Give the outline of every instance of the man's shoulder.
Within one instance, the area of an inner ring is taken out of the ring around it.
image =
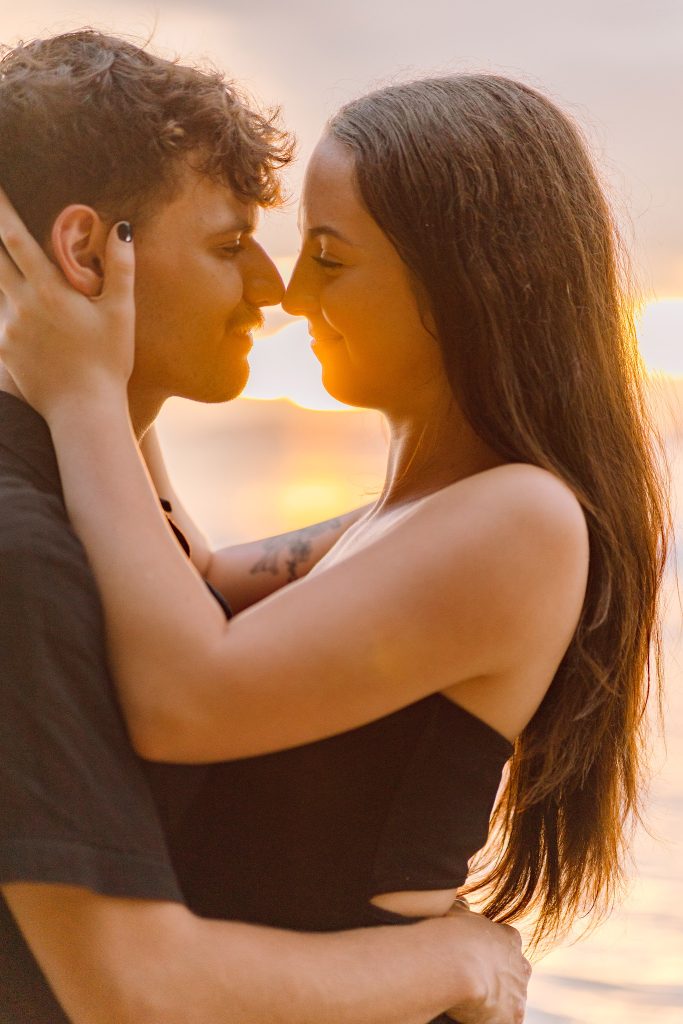
[[[5,550],[23,542],[40,542],[41,538],[47,536],[52,539],[73,537],[74,533],[67,516],[63,502],[58,494],[40,488],[18,474],[8,473],[0,465],[0,550]]]
[[[85,552],[70,523],[60,496],[37,488],[29,481],[0,475],[0,591],[10,588],[18,572],[21,576],[28,574],[42,580],[53,589],[62,586],[70,586],[87,591],[89,596],[94,589],[94,581]]]
[[[84,550],[69,522],[60,496],[33,486],[31,482],[14,481],[10,488],[0,476],[0,629],[4,638],[0,660],[3,688],[12,688],[12,677],[17,672],[25,679],[44,679],[56,673],[57,667],[74,678],[85,671],[93,680],[96,673],[108,680],[104,650],[104,621],[99,593]]]

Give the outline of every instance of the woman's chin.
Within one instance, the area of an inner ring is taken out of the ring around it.
[[[323,367],[322,378],[323,387],[331,397],[348,406],[360,408],[377,408],[367,389],[360,386],[358,381],[345,380],[341,375],[331,373]]]

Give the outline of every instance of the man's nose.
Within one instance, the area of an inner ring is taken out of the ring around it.
[[[258,307],[275,305],[281,302],[285,290],[283,281],[274,263],[261,247],[254,242],[254,249],[248,274],[245,275],[244,298],[250,305]]]

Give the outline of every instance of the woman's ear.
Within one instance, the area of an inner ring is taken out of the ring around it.
[[[83,294],[93,297],[99,295],[102,289],[104,273],[103,266],[107,235],[107,229],[98,214],[89,206],[73,204],[63,209],[56,218],[51,231],[50,240],[54,258],[72,287]]]

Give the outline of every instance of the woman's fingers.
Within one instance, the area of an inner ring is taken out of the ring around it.
[[[64,274],[48,260],[24,227],[4,195],[0,195],[0,238],[6,242],[10,254],[0,252],[0,290],[9,298],[0,322],[0,353],[26,400],[48,420],[52,412],[89,398],[105,382],[125,383],[131,375],[134,359],[135,308],[133,291],[134,257],[132,244],[123,240],[130,237],[130,231],[116,226],[108,239],[105,257],[105,286],[99,300],[83,294],[69,284]]]
[[[134,302],[135,257],[131,224],[124,221],[114,225],[109,234],[107,241],[105,260],[105,278],[101,298]]]
[[[47,273],[52,273],[54,269],[39,245],[26,228],[2,189],[0,187],[0,239],[18,271],[25,277],[35,279]]]
[[[34,283],[57,277],[54,266],[25,226],[2,189],[0,187],[0,238],[5,251],[0,248],[0,290],[10,297],[24,278]],[[120,222],[111,229],[107,242],[106,277],[103,294],[113,299],[132,300],[134,282],[135,266],[131,226],[126,222]]]
[[[18,290],[24,282],[24,279],[14,262],[6,252],[0,246],[0,292],[10,299],[16,298]]]

